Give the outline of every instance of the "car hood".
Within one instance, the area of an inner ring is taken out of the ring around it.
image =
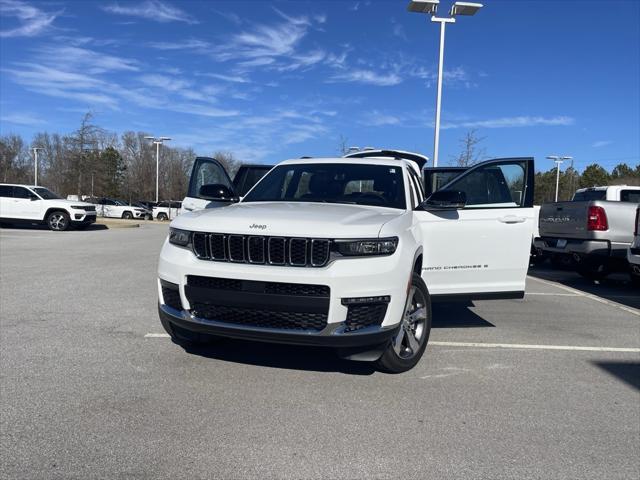
[[[72,206],[95,207],[96,205],[82,201],[78,201],[63,199],[43,199],[42,201],[58,205]]]
[[[383,225],[389,221],[403,214],[404,210],[359,205],[297,202],[250,202],[236,204],[222,208],[201,210],[182,214],[172,222],[171,227],[196,231],[275,236],[330,238],[377,238]]]

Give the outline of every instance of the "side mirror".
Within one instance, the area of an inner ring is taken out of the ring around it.
[[[461,191],[445,190],[441,190],[433,193],[422,203],[420,205],[421,209],[428,210],[456,210],[464,208],[466,204],[466,193]]]
[[[199,196],[204,199],[211,200],[220,200],[234,202],[238,201],[233,192],[226,186],[222,184],[203,184],[199,189]]]
[[[31,196],[30,197],[30,201],[36,201],[40,199],[40,198],[34,195],[33,195]]]

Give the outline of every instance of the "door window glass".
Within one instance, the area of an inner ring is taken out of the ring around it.
[[[197,161],[190,183],[189,196],[195,198],[199,198],[200,186],[212,184],[220,184],[225,186],[231,190],[233,190],[227,174],[220,165],[211,161]]]
[[[640,190],[622,190],[621,193],[621,201],[624,202],[636,203],[640,203]]]
[[[35,197],[35,194],[34,194],[27,189],[23,187],[14,187],[13,192],[13,197],[15,198],[28,199],[32,197]]]
[[[5,186],[0,186],[0,197],[5,197],[9,198],[13,197],[13,187],[4,185]]]
[[[526,167],[525,162],[514,161],[509,163],[492,163],[476,168],[454,180],[443,188],[443,190],[463,191],[466,195],[466,208],[499,207],[517,207],[522,206],[524,202]]]

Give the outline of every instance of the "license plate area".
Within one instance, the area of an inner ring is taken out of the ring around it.
[[[556,247],[559,248],[565,248],[567,244],[567,240],[565,239],[558,239],[556,243]]]

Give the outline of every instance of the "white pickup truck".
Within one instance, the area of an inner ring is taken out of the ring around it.
[[[11,184],[0,184],[0,223],[37,223],[47,225],[50,230],[63,231],[72,226],[83,228],[95,222],[96,218],[95,206],[85,202],[68,200],[63,199],[46,188],[38,186]]]
[[[377,362],[379,369],[398,373],[414,367],[425,351],[431,327],[431,302],[438,300],[523,298],[534,217],[532,205],[534,166],[532,158],[497,159],[477,164],[426,198],[417,162],[401,158],[327,158],[288,160],[277,165],[251,189],[241,201],[228,207],[184,213],[171,222],[169,235],[162,248],[158,269],[159,317],[165,329],[177,343],[209,341],[214,338],[231,337],[261,341],[334,347],[343,358]],[[229,198],[229,188],[219,184],[202,185],[199,192],[208,198]]]

